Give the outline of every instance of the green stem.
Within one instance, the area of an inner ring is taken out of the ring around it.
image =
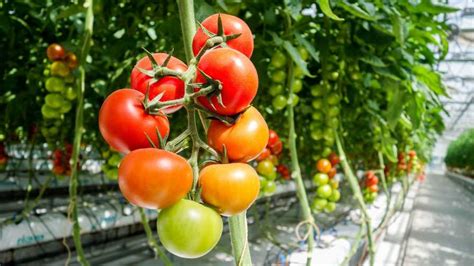
[[[172,265],[172,263],[159,246],[156,240],[153,235],[153,233],[149,224],[148,219],[143,208],[138,207],[138,208],[143,226],[147,237],[149,247],[153,250],[155,257],[155,258],[160,257],[160,258],[166,266],[168,266]]]
[[[93,30],[93,22],[94,18],[93,13],[93,0],[88,0],[83,4],[87,8],[86,13],[84,33],[81,48],[79,72],[80,74],[79,86],[77,98],[77,105],[75,123],[72,158],[71,159],[71,167],[72,171],[70,179],[69,190],[70,201],[69,210],[69,214],[72,220],[73,226],[72,234],[78,261],[82,265],[89,265],[88,261],[86,260],[81,241],[80,232],[81,230],[78,218],[78,201],[77,197],[78,179],[78,165],[81,143],[82,135],[84,131],[83,124],[84,99],[85,83],[85,73],[84,66],[86,62],[86,58],[89,52]]]
[[[181,26],[185,52],[188,63],[194,58],[192,47],[192,42],[194,35],[196,31],[195,22],[196,24],[194,13],[194,5],[193,0],[177,0],[179,11],[180,22]]]
[[[246,211],[237,215],[231,216],[229,219],[229,226],[232,248],[233,254],[234,256],[235,264],[239,266],[243,265],[247,266],[248,265],[252,265],[247,236],[248,234],[247,228]]]
[[[365,235],[364,233],[366,230],[365,224],[361,224],[361,226],[353,242],[352,243],[351,248],[349,252],[344,259],[344,261],[340,264],[343,265],[347,265],[349,264],[349,260],[353,257],[357,250],[362,239]]]
[[[388,188],[387,182],[384,170],[385,166],[382,152],[378,151],[378,155],[380,167],[381,170],[379,171],[381,176],[382,186],[387,198],[387,204],[385,212],[383,217],[379,225],[375,230],[376,230],[382,226],[385,222],[389,214],[390,207],[391,203],[391,199],[392,195]]]

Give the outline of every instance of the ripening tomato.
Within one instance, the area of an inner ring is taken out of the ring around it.
[[[99,129],[106,142],[114,149],[122,153],[127,153],[133,150],[141,148],[147,148],[151,146],[147,138],[147,134],[156,146],[160,143],[156,132],[158,131],[163,138],[169,134],[169,123],[167,117],[163,115],[151,115],[146,112],[143,106],[144,94],[138,91],[129,89],[120,89],[109,95],[103,103],[99,113]]]
[[[279,140],[277,142],[271,145],[268,145],[268,146],[273,154],[278,155],[282,152],[283,147],[283,143]]]
[[[183,81],[176,77],[172,76],[167,76],[160,78],[157,82],[153,77],[149,77],[138,69],[152,70],[152,64],[147,55],[137,62],[132,71],[130,78],[131,88],[139,91],[145,94],[149,85],[149,96],[151,100],[158,95],[164,93],[160,101],[165,102],[171,100],[179,99],[183,97],[185,93],[185,86]],[[185,72],[187,68],[186,64],[174,57],[171,57],[166,67],[179,72]],[[161,66],[169,55],[165,53],[154,53],[153,57],[158,64]],[[175,112],[180,109],[183,105],[177,105],[164,108],[163,111],[168,114]]]
[[[208,51],[201,59],[198,64],[198,68],[213,79],[221,82],[222,88],[220,95],[222,99],[223,107],[218,101],[217,96],[213,96],[209,99],[205,96],[199,97],[198,100],[204,107],[219,114],[231,116],[239,113],[245,110],[250,104],[256,95],[258,87],[258,77],[257,72],[252,62],[240,52],[229,48],[222,48]],[[206,83],[205,77],[199,71],[195,82],[202,83]]]
[[[372,171],[367,171],[366,173],[366,177],[369,178],[375,177],[375,173]]]
[[[368,187],[373,185],[377,185],[379,181],[379,180],[376,176],[372,176],[374,177],[368,178],[366,180],[366,186],[368,186]]]
[[[186,159],[174,153],[159,149],[153,148],[146,148],[132,151],[124,157],[119,166],[119,187],[124,197],[131,203],[144,208],[155,209],[160,209],[168,207],[174,204],[184,197],[189,191],[193,183],[193,174],[192,169]]]
[[[73,53],[70,52],[66,54],[66,59],[65,57],[66,64],[67,64],[69,68],[73,69],[77,67],[78,65],[78,61],[77,56]]]
[[[378,185],[374,184],[375,185],[368,186],[368,190],[371,192],[378,192],[379,188],[378,189]]]
[[[207,30],[212,33],[217,34],[218,30],[218,19],[219,15],[220,15],[223,27],[224,33],[226,36],[236,34],[241,34],[240,36],[234,39],[230,40],[226,42],[227,47],[234,49],[242,53],[249,58],[251,57],[253,50],[253,38],[251,30],[245,22],[239,18],[231,15],[226,14],[213,14],[205,19],[201,24]],[[194,36],[192,46],[195,57],[200,51],[205,44],[209,37],[200,27]]]
[[[51,75],[56,76],[65,77],[69,75],[70,73],[70,68],[64,62],[60,61],[54,61],[51,65]]]
[[[177,203],[165,209],[160,212],[157,221],[157,230],[160,241],[166,249],[168,251],[177,256],[184,258],[197,258],[203,256],[213,249],[221,238],[223,227],[222,219],[217,212],[210,208],[196,202],[190,200],[182,199]]]
[[[331,170],[332,166],[329,160],[325,159],[321,159],[319,160],[318,161],[316,167],[318,171],[326,174]]]
[[[268,177],[273,176],[276,172],[274,164],[268,159],[261,161],[257,164],[257,165],[256,169],[259,174]]]
[[[201,197],[204,202],[215,207],[218,212],[225,216],[230,216],[238,214],[248,209],[258,196],[260,188],[260,183],[258,174],[250,165],[242,163],[232,163],[228,164],[216,164],[210,165],[201,170],[199,181],[201,188]]]
[[[337,171],[335,167],[332,167],[328,173],[327,174],[330,179],[334,178],[335,174],[336,176]]]
[[[241,115],[233,125],[229,126],[222,122],[217,120],[212,121],[209,128],[207,137],[209,145],[218,151],[222,153],[225,145],[226,148],[228,159],[235,162],[247,162],[257,157],[267,145],[269,132],[266,122],[256,108],[250,107]]]
[[[328,158],[332,166],[334,166],[340,163],[340,158],[336,153],[332,152],[329,156]]]
[[[281,175],[283,179],[287,180],[291,179],[290,171],[289,171],[288,167],[284,166],[286,165],[280,164],[277,167],[277,172]]]
[[[63,59],[66,53],[65,50],[61,45],[54,43],[52,44],[50,44],[47,49],[47,55],[48,59],[52,61],[57,60]]]
[[[412,158],[416,157],[416,151],[412,150],[410,150],[408,154],[410,158]]]
[[[268,146],[272,146],[273,145],[279,141],[280,141],[280,139],[278,135],[275,131],[270,129],[269,132]]]
[[[271,153],[269,149],[268,148],[264,148],[264,150],[260,153],[256,159],[256,161],[260,162],[260,161],[264,160],[269,157]]]

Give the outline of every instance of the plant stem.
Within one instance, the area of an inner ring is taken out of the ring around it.
[[[194,35],[196,31],[195,22],[196,24],[194,13],[194,0],[177,0],[179,11],[180,22],[181,26],[185,52],[188,63],[190,62],[193,57],[192,42]]]
[[[165,265],[168,266],[172,265],[172,263],[159,246],[156,240],[153,235],[153,233],[151,229],[149,224],[148,219],[143,208],[139,207],[138,208],[143,226],[147,237],[149,247],[153,250],[155,257],[155,258],[160,257],[160,258]]]
[[[229,217],[229,225],[231,241],[234,258],[235,264],[239,266],[244,265],[252,265],[252,263],[249,249],[247,236],[248,230],[247,232],[247,227],[246,210],[245,212]]]
[[[86,13],[84,33],[82,43],[80,54],[80,63],[79,70],[80,76],[77,100],[73,146],[73,149],[71,161],[71,167],[72,171],[70,179],[69,189],[70,203],[68,211],[73,223],[73,231],[72,233],[78,261],[82,265],[89,265],[88,261],[86,260],[80,237],[81,230],[78,218],[77,190],[78,186],[78,165],[81,143],[82,135],[84,130],[83,125],[84,94],[85,88],[85,72],[84,67],[90,46],[93,29],[93,22],[94,18],[93,13],[93,0],[88,0],[83,4],[86,8]]]
[[[382,186],[387,198],[387,204],[385,212],[383,217],[379,225],[376,229],[376,230],[382,226],[385,222],[388,217],[389,212],[391,203],[391,199],[392,195],[390,190],[388,188],[387,182],[384,170],[385,166],[382,152],[378,151],[378,155],[380,167],[381,170],[379,171],[381,176]]]

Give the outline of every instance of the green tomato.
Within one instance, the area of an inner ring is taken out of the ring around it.
[[[47,79],[45,83],[46,90],[50,92],[62,92],[65,88],[65,84],[63,80],[59,78],[55,77],[51,77]]]
[[[322,152],[322,154],[321,152],[322,157],[326,158],[327,157],[332,153],[332,149],[328,147],[325,147]]]
[[[311,95],[315,97],[321,96],[325,93],[324,92],[321,86],[319,85],[315,85],[310,88]]]
[[[336,208],[336,204],[333,202],[328,202],[325,207],[324,210],[325,212],[329,213],[333,212]]]
[[[296,49],[298,49],[298,52],[301,57],[304,61],[308,60],[309,56],[309,52],[302,46],[300,46]]]
[[[51,74],[54,76],[66,77],[67,76],[70,74],[70,70],[69,68],[64,62],[60,61],[54,61],[51,65]]]
[[[287,62],[287,58],[286,54],[280,51],[277,51],[273,53],[270,63],[270,67],[271,66],[275,68],[281,68],[285,66]]]
[[[49,76],[50,74],[50,70],[48,69],[44,69],[43,74],[45,76]]]
[[[329,180],[329,178],[327,174],[322,173],[318,173],[314,175],[313,179],[313,183],[317,186],[322,186],[328,184]]]
[[[72,87],[67,87],[64,94],[65,98],[72,101],[73,99],[74,101],[77,97],[77,95],[76,90]]]
[[[327,138],[327,136],[325,136],[324,143],[325,146],[328,147],[332,147],[334,144],[334,140],[335,142],[334,138]]]
[[[286,76],[286,72],[282,70],[276,70],[278,71],[273,71],[271,74],[271,80],[275,83],[281,83],[281,84],[285,82]]]
[[[324,136],[323,130],[319,128],[318,129],[312,130],[311,133],[311,138],[317,141],[322,139]]]
[[[339,76],[339,72],[335,71],[333,73],[332,71],[329,77],[330,80],[337,80]]]
[[[282,84],[274,84],[270,86],[269,91],[270,95],[273,96],[280,95],[278,94],[282,93],[284,88]]]
[[[197,258],[203,256],[213,249],[221,238],[223,227],[223,223],[222,219],[218,213],[212,209],[191,200],[183,199],[175,204],[162,210],[159,214],[157,221],[157,230],[160,241],[169,252],[177,256],[184,258]]]
[[[333,189],[331,196],[327,199],[332,202],[335,202],[339,201],[341,195],[340,194],[339,190],[335,189]]]
[[[53,108],[45,104],[45,105],[42,106],[41,111],[42,114],[44,118],[49,119],[59,119],[61,116],[61,112],[60,114],[59,110]]]
[[[339,124],[339,119],[336,117],[332,117],[328,119],[327,122],[326,121],[328,127],[333,128],[337,128]]]
[[[287,101],[286,97],[282,95],[278,95],[273,99],[272,104],[275,109],[280,110],[284,109],[287,105]]]
[[[301,79],[302,78],[305,76],[304,72],[300,67],[296,66],[294,69],[294,74],[295,78]]]
[[[360,73],[352,73],[351,75],[351,79],[355,81],[360,80],[361,76]]]
[[[323,109],[324,104],[322,99],[321,98],[317,98],[312,101],[312,107],[317,110],[319,110]]]
[[[334,105],[339,104],[340,99],[339,98],[338,94],[336,93],[331,93],[327,98],[327,103],[330,105]]]
[[[322,211],[328,203],[329,202],[325,199],[319,198],[315,198],[312,203],[312,207],[311,205],[313,211]]]
[[[261,175],[271,177],[269,176],[273,174],[276,172],[274,164],[268,159],[264,159],[266,160],[263,160],[258,163],[256,169],[258,174],[259,173]]]
[[[49,136],[56,136],[59,132],[59,128],[55,127],[52,127],[48,129]]]
[[[316,192],[318,197],[325,199],[327,199],[332,193],[332,189],[330,185],[328,184],[326,184],[319,187],[318,188]]]
[[[320,111],[316,110],[318,111],[314,111],[312,114],[312,119],[318,121],[322,121],[324,116],[324,114]]]
[[[292,88],[294,93],[297,93],[301,91],[303,87],[303,83],[301,79],[295,79],[293,83],[293,84]]]
[[[299,99],[298,95],[294,94],[292,94],[292,106],[296,106],[298,104],[299,100]]]
[[[65,101],[64,97],[61,95],[57,93],[50,93],[45,96],[45,103],[52,108],[57,109],[61,107]]]
[[[266,177],[262,176],[259,176],[260,185],[260,189],[261,189],[263,193],[263,190],[266,185],[269,181],[270,181],[272,180],[268,180]]]
[[[72,105],[70,101],[65,100],[60,108],[60,113],[64,114],[69,112],[72,108]]]
[[[275,182],[271,180],[269,180],[266,184],[266,185],[263,190],[264,194],[268,195],[272,194],[276,191],[276,187],[277,187]]]
[[[328,108],[327,111],[329,117],[336,117],[340,114],[340,110],[338,106],[332,106]]]

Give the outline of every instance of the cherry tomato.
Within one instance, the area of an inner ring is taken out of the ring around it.
[[[286,54],[278,50],[275,52],[274,52],[270,61],[270,66],[274,67],[275,68],[281,68],[285,67],[287,62],[287,58]]]
[[[340,158],[336,153],[332,152],[329,156],[328,158],[332,166],[335,166],[340,163]]]
[[[324,210],[325,212],[329,213],[333,212],[336,208],[336,204],[333,202],[328,202],[325,207]]]
[[[328,184],[329,178],[327,174],[322,173],[318,173],[314,175],[313,179],[313,183],[317,186],[322,186]]]
[[[259,174],[265,176],[270,176],[274,174],[275,172],[275,167],[273,163],[269,160],[267,159],[258,163],[256,169]]]
[[[69,68],[64,62],[60,61],[54,61],[51,65],[51,75],[56,76],[65,77],[69,75],[70,74],[70,70]]]
[[[45,83],[46,90],[50,92],[62,92],[64,89],[65,91],[65,84],[63,80],[57,77],[51,77],[47,79]]]
[[[76,68],[78,65],[78,61],[77,56],[73,53],[70,52],[66,54],[65,62],[66,61],[68,67],[72,69]]]
[[[203,106],[210,110],[222,115],[234,115],[246,110],[256,95],[258,87],[258,77],[257,72],[252,62],[240,52],[229,48],[221,48],[207,52],[201,59],[198,64],[198,68],[213,79],[221,82],[222,88],[220,95],[222,99],[223,107],[218,101],[217,96],[211,96],[209,101],[206,96],[199,97],[198,100]],[[206,79],[198,71],[196,82],[201,83],[205,83]]]
[[[331,170],[332,166],[329,160],[325,159],[321,159],[317,161],[316,168],[318,171],[326,174]]]
[[[312,204],[312,209],[315,211],[322,211],[328,203],[327,199],[317,198],[315,198]]]
[[[281,84],[285,82],[286,78],[286,72],[283,70],[278,70],[276,71],[272,71],[271,74],[271,80],[275,83],[281,83]]]
[[[326,199],[332,194],[332,189],[330,185],[328,184],[324,184],[326,185],[319,186],[316,192],[318,197]]]
[[[373,185],[377,185],[379,181],[377,177],[376,176],[372,176],[374,177],[368,178],[366,180],[366,186],[368,187]]]
[[[124,157],[119,167],[119,188],[126,199],[133,204],[144,208],[155,209],[160,209],[168,207],[182,199],[190,190],[193,183],[193,176],[192,169],[186,159],[174,153],[159,149],[151,148],[145,148],[132,151]]]
[[[339,188],[339,181],[338,181],[334,179],[330,179],[329,183],[331,186],[333,190],[335,190]]]
[[[270,180],[269,182],[268,180],[266,184],[264,188],[263,186],[263,191],[265,195],[269,195],[273,194],[276,190],[277,187],[275,182]]]
[[[50,44],[47,49],[47,55],[48,59],[52,61],[57,60],[63,59],[66,53],[65,50],[61,45],[54,43],[52,44]]]
[[[280,139],[278,135],[275,131],[270,129],[269,132],[268,146],[271,146],[275,144],[280,141]]]
[[[333,189],[332,192],[331,196],[327,199],[332,202],[336,202],[339,201],[341,195],[340,194],[339,190],[335,189]]]
[[[298,50],[298,52],[303,60],[305,61],[309,58],[309,54],[307,50],[303,47],[301,46],[297,48]]]
[[[283,148],[283,144],[279,139],[277,142],[270,146],[269,144],[269,147],[271,151],[274,155],[278,155],[281,154]]]
[[[366,173],[366,177],[369,178],[375,177],[375,173],[372,171],[367,171]]]
[[[172,76],[167,76],[160,78],[157,82],[153,77],[149,77],[138,69],[152,70],[152,64],[147,55],[137,62],[131,73],[130,80],[131,88],[139,91],[145,94],[149,85],[149,96],[151,100],[160,94],[164,93],[160,101],[165,102],[171,100],[179,99],[183,97],[185,92],[185,86],[183,81],[176,77]],[[174,57],[171,57],[166,67],[179,72],[184,72],[188,69],[185,63]],[[162,65],[168,56],[168,54],[162,53],[154,53],[153,57],[158,64]],[[169,114],[175,112],[180,109],[183,105],[178,105],[172,106],[163,109],[164,112]]]
[[[269,157],[271,153],[269,149],[268,148],[264,148],[264,150],[260,153],[256,159],[256,161],[260,162],[260,161],[264,160]]]
[[[210,32],[217,34],[218,30],[218,16],[220,15],[223,27],[224,33],[226,36],[236,34],[241,34],[240,36],[234,39],[227,41],[226,44],[229,47],[238,51],[242,53],[249,58],[251,57],[253,50],[254,45],[253,42],[253,38],[251,30],[245,22],[239,18],[231,15],[225,14],[213,14],[202,21],[201,25]],[[194,36],[192,46],[194,55],[196,56],[205,44],[209,37],[200,27]]]
[[[312,107],[317,110],[322,110],[324,105],[323,100],[319,98],[315,99],[312,102]]]
[[[196,202],[189,200],[183,199],[172,206],[162,210],[159,214],[157,221],[157,230],[160,241],[166,249],[166,250],[175,255],[184,258],[197,258],[203,256],[213,249],[221,238],[223,227],[222,219],[217,212],[210,208]]]
[[[301,91],[303,87],[303,83],[302,80],[298,79],[296,80],[294,80],[292,88],[293,89],[293,93],[297,93]]]
[[[269,94],[272,96],[276,96],[283,92],[284,88],[282,84],[274,84],[270,86],[269,90]]]
[[[288,168],[284,165],[283,164],[279,164],[277,167],[277,172],[281,175],[283,179],[288,180],[292,179],[291,178],[290,172]]]
[[[412,158],[416,157],[416,151],[412,150],[411,151],[410,150],[408,154],[410,158]]]
[[[258,195],[260,188],[260,183],[258,174],[252,167],[247,164],[241,163],[232,163],[228,164],[215,164],[205,167],[201,172],[199,178],[199,182],[202,189],[201,197],[204,202],[215,207],[221,215],[230,216],[238,214],[248,209],[255,200]]]
[[[371,192],[378,192],[379,188],[378,189],[378,185],[374,184],[375,185],[368,186],[368,190]]]
[[[339,97],[336,93],[332,93],[327,97],[327,101],[329,105],[335,105],[339,103]]]
[[[269,160],[274,164],[272,165],[278,165],[279,163],[278,157],[277,156],[272,154],[272,155],[269,156],[268,159]]]
[[[212,121],[209,128],[207,137],[209,145],[222,154],[224,146],[226,147],[227,155],[229,160],[232,161],[247,162],[257,157],[263,150],[266,146],[268,141],[269,133],[268,127],[264,119],[255,107],[250,107],[241,115],[233,125],[229,126],[222,122],[217,120]],[[251,145],[243,145],[243,143],[251,143]]]
[[[272,102],[273,107],[277,110],[281,110],[285,108],[287,105],[287,101],[286,97],[282,95],[279,95],[275,97]]]
[[[331,179],[335,178],[334,177],[337,173],[337,171],[335,167],[332,167],[328,173],[327,173],[329,178]]]
[[[157,129],[163,138],[169,134],[169,123],[167,117],[163,115],[149,115],[144,109],[142,102],[145,95],[138,91],[129,89],[120,89],[109,95],[103,103],[99,113],[99,129],[106,142],[114,149],[122,153],[127,153],[133,150],[141,148],[146,148],[151,146],[147,138],[147,134],[156,146],[159,144],[159,139],[156,133]]]

